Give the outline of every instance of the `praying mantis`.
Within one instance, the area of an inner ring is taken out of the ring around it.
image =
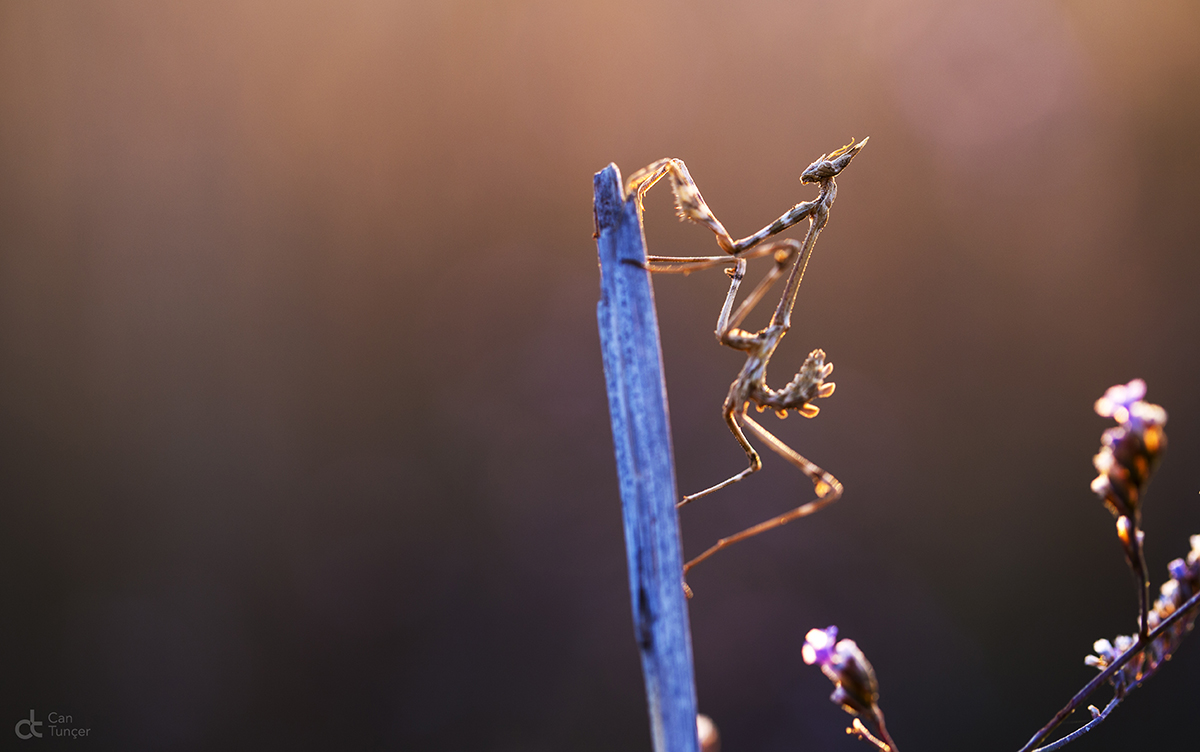
[[[696,565],[726,547],[815,512],[842,497],[843,485],[833,476],[785,444],[747,414],[752,402],[759,412],[771,408],[782,419],[791,409],[810,419],[820,412],[812,400],[829,397],[834,391],[834,383],[825,381],[834,368],[820,348],[810,352],[796,376],[780,390],[773,389],[766,384],[766,370],[771,357],[791,325],[791,316],[798,290],[818,236],[825,225],[837,192],[835,178],[869,141],[865,138],[818,158],[800,175],[801,183],[819,185],[818,198],[796,205],[759,231],[736,242],[709,209],[682,160],[670,158],[659,160],[630,176],[626,182],[626,196],[635,192],[640,206],[645,193],[662,178],[669,178],[679,218],[710,228],[725,255],[689,257],[647,256],[646,270],[658,273],[684,273],[733,264],[724,270],[732,281],[719,315],[715,334],[720,344],[746,352],[746,362],[730,387],[722,407],[723,419],[748,458],[748,467],[721,482],[685,497],[675,505],[679,508],[741,480],[761,469],[762,459],[746,437],[743,427],[807,476],[813,484],[817,499],[720,540],[682,566],[684,575]],[[767,326],[753,333],[741,328],[742,321],[786,272],[787,277],[781,297]],[[735,310],[734,302],[746,273],[747,260],[771,256],[775,264]],[[803,241],[788,239],[765,241],[807,218],[810,224]]]

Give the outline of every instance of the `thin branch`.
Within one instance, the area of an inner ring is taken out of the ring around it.
[[[1132,519],[1131,543],[1133,555],[1127,557],[1127,562],[1133,575],[1138,593],[1139,617],[1139,635],[1143,640],[1149,635],[1150,591],[1149,573],[1144,554],[1143,537],[1140,528],[1139,514],[1135,514]]]
[[[1100,673],[1072,698],[1070,702],[1053,717],[1049,723],[1037,732],[1019,752],[1030,752],[1087,699],[1098,688],[1107,681],[1129,661],[1150,645],[1173,624],[1180,619],[1200,602],[1200,593],[1197,593],[1150,632],[1148,638],[1144,640],[1139,636],[1137,642]]]
[[[882,752],[895,752],[895,746],[879,738],[872,734],[866,726],[859,718],[855,718],[852,723],[852,726],[846,729],[847,734],[854,735],[861,739],[870,743]]]
[[[1052,752],[1077,739],[1091,730],[1106,718],[1111,712],[1121,701],[1124,698],[1116,695],[1106,706],[1103,711],[1099,713],[1090,721],[1079,729],[1051,744],[1033,750],[1033,752]]]
[[[1139,605],[1140,611],[1139,638],[1146,638],[1149,633],[1149,617],[1151,608],[1150,603],[1150,584],[1148,575],[1146,573],[1146,567],[1144,555],[1141,562],[1142,573],[1140,577],[1139,590]]]

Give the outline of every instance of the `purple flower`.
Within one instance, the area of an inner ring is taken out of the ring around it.
[[[1146,391],[1146,383],[1141,379],[1134,379],[1127,384],[1111,386],[1095,404],[1095,410],[1101,417],[1111,417],[1123,426],[1132,423],[1139,427],[1143,423],[1163,426],[1167,418],[1166,412],[1159,406],[1143,401]],[[1119,440],[1121,435],[1114,437]]]
[[[1133,636],[1119,635],[1112,644],[1106,639],[1095,641],[1093,648],[1096,654],[1085,656],[1085,663],[1102,671],[1137,644],[1137,640]],[[1148,675],[1143,673],[1143,665],[1148,655],[1143,651],[1129,660],[1110,680],[1118,694],[1125,694]],[[1149,647],[1161,647],[1161,638]]]
[[[878,706],[879,689],[874,670],[854,641],[849,639],[837,640],[838,628],[832,625],[825,629],[813,629],[808,632],[802,650],[802,657],[807,664],[819,664],[823,673],[834,683],[835,687],[830,699],[856,718],[856,727],[881,749],[894,751],[894,745],[887,733],[882,712]],[[872,735],[868,727],[872,727],[877,731],[879,739]]]
[[[873,669],[855,642],[849,639],[837,640],[838,628],[832,625],[824,630],[813,629],[808,632],[802,650],[802,657],[807,664],[819,664],[822,671],[836,686],[834,701],[850,709],[852,713],[870,714],[877,698],[878,690]]]
[[[1134,645],[1135,641],[1133,637],[1119,634],[1115,641],[1115,645],[1104,639],[1097,640],[1092,647],[1097,655],[1088,655],[1085,659],[1085,664],[1095,667],[1102,670],[1108,666]]]
[[[813,629],[806,634],[805,643],[802,648],[802,657],[806,664],[811,665],[815,663],[819,664],[823,667],[827,666],[834,661],[838,630],[834,624],[823,630]]]
[[[1184,580],[1188,574],[1188,567],[1185,561],[1182,558],[1171,561],[1168,565],[1168,569],[1172,578],[1176,580]]]
[[[1117,385],[1110,387],[1100,399],[1095,402],[1095,410],[1101,417],[1112,417],[1119,423],[1127,423],[1130,407],[1135,403],[1141,401],[1146,392],[1146,383],[1141,379],[1135,379],[1124,385]]]

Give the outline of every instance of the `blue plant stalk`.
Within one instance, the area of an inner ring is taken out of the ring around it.
[[[634,629],[642,661],[654,752],[698,752],[697,707],[687,606],[682,579],[683,566],[673,454],[658,327],[637,197],[626,197],[618,168],[612,163],[594,177],[596,238],[601,272],[601,295],[597,312],[621,496]]]

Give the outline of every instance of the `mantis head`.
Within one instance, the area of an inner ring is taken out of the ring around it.
[[[802,183],[815,183],[830,179],[840,173],[866,144],[870,137],[856,143],[853,138],[850,143],[828,155],[823,155],[811,164],[802,174],[800,178]]]

